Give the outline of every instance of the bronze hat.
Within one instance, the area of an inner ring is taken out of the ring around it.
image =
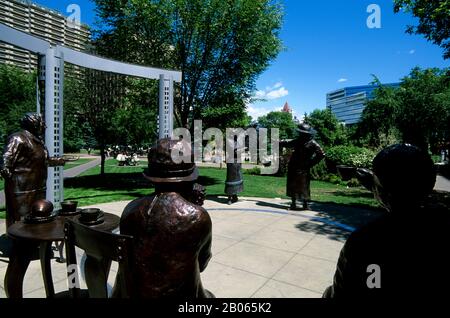
[[[198,178],[198,170],[194,162],[193,162],[191,154],[185,152],[190,152],[190,146],[185,143],[167,138],[158,140],[156,145],[151,148],[148,155],[148,168],[144,173],[144,177],[154,183],[172,183],[193,181]],[[185,162],[184,160],[179,163],[173,161],[172,152],[178,148],[183,153]]]
[[[311,135],[313,135],[317,132],[308,124],[304,123],[303,124],[299,124],[297,130],[300,133]]]

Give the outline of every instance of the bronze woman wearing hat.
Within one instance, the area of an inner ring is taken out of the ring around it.
[[[300,124],[298,128],[299,137],[291,142],[281,144],[282,146],[294,148],[294,150],[288,164],[287,187],[287,196],[291,197],[292,202],[290,208],[291,209],[296,209],[296,200],[303,200],[303,209],[309,209],[308,202],[310,199],[310,169],[324,158],[324,152],[319,144],[313,139],[314,131],[308,124]]]
[[[41,115],[37,113],[27,113],[21,120],[22,131],[13,134],[9,136],[3,152],[0,165],[0,169],[1,175],[5,180],[6,214],[6,224],[8,226],[30,213],[31,207],[34,202],[40,199],[45,199],[46,192],[47,166],[55,166],[64,165],[65,161],[61,158],[49,158],[47,150],[43,141],[43,136],[46,127],[43,119]]]
[[[228,197],[228,203],[229,205],[238,201],[238,194],[244,190],[244,184],[242,170],[242,164],[238,158],[238,144],[237,140],[233,140],[235,141],[230,144],[233,144],[233,157],[228,159],[232,162],[227,162],[227,172],[225,184],[225,193]]]
[[[200,274],[206,267],[211,256],[212,225],[210,217],[207,211],[201,207],[204,197],[204,188],[193,183],[198,177],[198,170],[194,163],[176,163],[172,158],[172,150],[177,147],[177,142],[169,139],[162,139],[149,151],[149,170],[143,175],[155,185],[155,193],[145,197],[134,200],[125,207],[120,222],[120,232],[134,237],[134,248],[136,252],[134,259],[134,270],[137,293],[143,298],[179,297],[188,298],[197,298],[214,297],[211,293],[204,289],[201,282]],[[120,286],[115,286],[115,296],[121,290]],[[121,279],[117,279],[115,284],[119,284]]]

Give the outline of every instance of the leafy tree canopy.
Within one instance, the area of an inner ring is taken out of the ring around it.
[[[346,142],[346,136],[345,127],[338,121],[337,117],[333,114],[331,110],[327,108],[322,110],[317,109],[305,117],[305,122],[309,124],[317,131],[316,140],[324,146],[330,146],[341,145]]]
[[[407,33],[424,35],[426,39],[440,46],[444,49],[444,58],[446,59],[450,58],[450,0],[394,0],[394,11],[397,12],[401,10],[411,13],[420,20],[418,26],[408,26]]]
[[[3,148],[3,146],[6,141],[6,137],[10,134],[20,130],[20,120],[26,112],[31,112],[36,110],[36,77],[35,73],[27,73],[16,67],[3,64],[0,64],[0,147]]]
[[[177,69],[184,73],[175,102],[175,116],[178,126],[188,126],[192,119],[198,119],[207,115],[215,116],[222,123],[226,123],[228,118],[222,114],[233,114],[234,119],[246,117],[244,100],[249,99],[253,92],[257,76],[263,72],[280,51],[281,47],[279,33],[282,23],[282,6],[275,0],[229,0],[173,0],[159,1],[137,0],[95,0],[99,17],[103,27],[98,31],[96,45],[100,54],[134,63]]]
[[[297,126],[293,119],[292,113],[283,112],[279,111],[269,112],[267,115],[258,118],[259,126],[265,128],[269,129],[273,128],[277,128],[280,130],[279,133],[280,139],[291,139],[295,138],[297,134],[296,131]]]

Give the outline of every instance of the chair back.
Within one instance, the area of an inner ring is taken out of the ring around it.
[[[122,289],[113,294],[126,298],[132,297],[134,291],[132,274],[133,254],[133,236],[114,234],[110,232],[101,231],[66,218],[65,225],[65,234],[66,256],[68,269],[69,287],[70,295],[75,298],[80,297],[80,288],[76,281],[79,275],[76,271],[77,263],[75,247],[82,249],[86,253],[85,272],[86,281],[90,298],[108,298],[107,283],[108,277],[112,260],[118,262],[118,278],[117,285]]]

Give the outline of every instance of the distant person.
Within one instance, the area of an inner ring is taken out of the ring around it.
[[[297,200],[301,200],[303,203],[303,209],[309,209],[308,201],[310,201],[310,169],[318,163],[324,158],[324,152],[319,144],[313,139],[314,131],[310,125],[306,124],[300,124],[297,130],[299,134],[298,138],[286,143],[281,143],[281,146],[285,147],[294,148],[288,164],[287,183],[286,188],[287,196],[291,198],[291,204],[290,209],[293,210],[297,209]]]
[[[126,156],[125,152],[124,152],[117,154],[116,160],[118,161],[119,165],[120,166],[124,166],[126,162]]]
[[[352,233],[341,250],[333,283],[324,293],[324,297],[340,298],[383,297],[397,298],[401,296],[412,297],[439,294],[442,289],[446,290],[450,284],[450,278],[448,274],[450,263],[447,253],[450,243],[449,229],[450,225],[450,212],[448,207],[440,206],[429,200],[429,195],[432,191],[436,180],[436,174],[433,162],[427,152],[408,144],[397,144],[382,150],[373,161],[373,186],[375,196],[388,213]]]
[[[10,135],[4,148],[0,164],[0,174],[5,180],[6,218],[6,225],[9,226],[23,217],[30,213],[31,207],[34,202],[41,199],[45,199],[46,195],[46,186],[48,166],[61,166],[65,164],[65,160],[58,157],[49,157],[48,152],[43,140],[46,126],[44,121],[41,115],[37,113],[28,113],[21,119],[21,125],[22,131]]]

